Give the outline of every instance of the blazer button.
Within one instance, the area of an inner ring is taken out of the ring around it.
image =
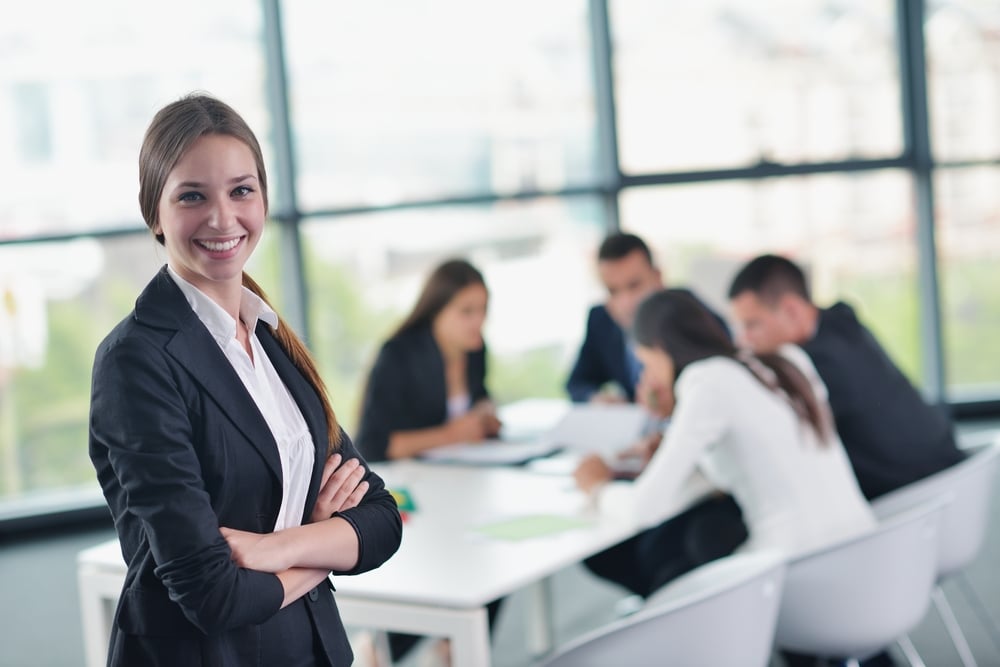
[[[308,593],[308,598],[311,602],[315,602],[318,600],[319,596],[318,588],[312,588]]]

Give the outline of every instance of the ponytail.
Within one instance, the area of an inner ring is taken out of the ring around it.
[[[832,433],[831,417],[817,399],[807,378],[792,362],[778,354],[768,354],[754,355],[742,349],[735,357],[759,380],[773,390],[781,390],[787,397],[791,406],[798,416],[812,427],[821,444],[827,444]]]
[[[328,455],[339,449],[341,442],[341,431],[329,399],[325,385],[319,374],[311,354],[301,340],[279,315],[277,328],[271,330],[283,350],[316,391],[322,405],[327,424],[328,447],[326,451]],[[262,289],[245,271],[242,276],[242,284],[270,306],[270,302]]]

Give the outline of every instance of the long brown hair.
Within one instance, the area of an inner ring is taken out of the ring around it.
[[[159,220],[158,208],[166,180],[177,163],[196,140],[205,135],[220,135],[233,137],[246,145],[253,154],[258,173],[258,180],[266,212],[268,203],[266,171],[260,146],[253,132],[240,115],[224,102],[204,94],[192,94],[165,106],[155,115],[145,134],[139,156],[140,208],[144,220],[160,245],[164,244],[164,235],[155,233]],[[271,330],[280,346],[315,390],[322,404],[327,423],[328,453],[338,449],[341,441],[341,431],[326,390],[311,354],[289,325],[279,316],[278,328]],[[271,306],[270,302],[262,289],[245,271],[242,276],[242,284]]]
[[[782,390],[788,398],[794,411],[813,428],[822,443],[827,443],[831,427],[828,415],[817,400],[808,379],[792,362],[777,354],[752,355],[737,349],[722,326],[704,305],[687,291],[669,289],[654,293],[641,304],[637,312],[633,333],[635,340],[639,345],[661,349],[671,356],[675,367],[675,380],[690,363],[715,356],[729,357],[740,362],[762,383],[769,388]],[[773,380],[766,376],[773,373]]]
[[[479,285],[485,287],[485,281],[481,273],[467,261],[462,259],[452,259],[440,264],[429,276],[414,307],[392,335],[393,339],[408,331],[424,326],[429,326],[437,316],[462,289],[472,285]]]

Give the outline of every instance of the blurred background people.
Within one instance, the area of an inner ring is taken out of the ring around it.
[[[365,391],[357,440],[359,448],[370,461],[410,458],[435,447],[462,442],[473,443],[497,436],[501,427],[486,387],[486,348],[482,333],[488,306],[488,292],[482,274],[466,260],[454,259],[440,264],[431,272],[411,312],[382,347],[371,370]],[[421,638],[415,635],[388,633],[390,655],[394,661],[406,656]],[[501,604],[499,600],[487,605],[491,627]],[[447,643],[438,643],[437,651],[447,657]]]
[[[437,446],[462,442],[479,442],[498,434],[500,426],[486,387],[486,351],[482,331],[487,313],[488,292],[481,273],[467,261],[457,259],[444,262],[430,274],[412,311],[382,347],[372,369],[365,389],[357,442],[368,461],[379,461],[412,457]]]
[[[605,484],[614,477],[610,466],[598,456],[586,457],[574,474],[579,487],[596,494],[603,510],[620,511],[620,505],[643,525],[652,528],[634,539],[630,549],[618,549],[617,570],[600,574],[645,595],[703,562],[735,550],[777,549],[793,555],[866,532],[876,525],[871,509],[861,493],[832,424],[823,386],[804,353],[793,346],[758,356],[738,351],[712,313],[688,292],[667,289],[651,296],[639,307],[634,328],[637,354],[647,374],[676,394],[675,407],[662,442],[631,488]],[[690,543],[684,531],[672,530],[669,522],[656,526],[668,514],[685,482],[698,469],[718,488],[733,494],[742,510],[748,532],[740,535],[726,516],[715,531],[700,531],[700,535],[716,534],[715,554]]]
[[[852,308],[841,301],[824,310],[812,303],[803,271],[788,259],[774,255],[761,255],[744,266],[734,278],[729,293],[733,316],[741,328],[740,340],[758,354],[771,354],[787,343],[797,344],[807,353],[826,386],[837,429],[865,496],[871,499],[944,469],[964,458],[956,446],[951,421],[941,409],[927,404],[882,348],[870,331],[858,320]]]

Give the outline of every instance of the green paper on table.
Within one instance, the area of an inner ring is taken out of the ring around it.
[[[496,539],[512,541],[516,541],[556,534],[570,530],[578,529],[590,526],[591,522],[585,519],[555,515],[528,515],[506,519],[474,528],[474,532]]]

